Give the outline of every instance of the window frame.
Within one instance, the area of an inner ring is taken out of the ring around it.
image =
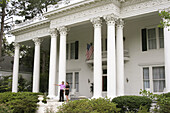
[[[151,66],[142,66],[141,70],[142,70],[142,88],[144,90],[144,77],[143,77],[144,75],[143,75],[143,70],[144,68],[149,68],[149,82],[150,82],[150,88],[149,88],[151,92],[153,92],[154,94],[162,94],[162,93],[165,93],[165,89],[166,89],[166,74],[164,80],[165,80],[165,88],[163,89],[163,92],[154,92],[154,84],[153,84],[153,68],[155,68],[155,67],[164,67],[164,69],[165,69],[165,66],[164,65],[151,65]],[[165,70],[164,70],[165,71]],[[165,73],[165,72],[164,73]]]
[[[140,41],[141,47],[141,51],[144,52],[157,50],[161,49],[164,49],[164,47],[162,48],[160,46],[160,39],[159,35],[160,37],[159,30],[159,26],[158,28],[155,24],[154,26],[150,26],[143,28],[145,27],[141,28],[141,31],[143,30],[142,29],[146,29],[146,33],[147,45],[147,50],[145,51],[142,50],[142,40],[143,36],[142,38],[142,32],[140,33],[141,40]],[[156,37],[156,49],[149,49],[149,45],[148,34],[148,29],[153,29],[151,28],[155,28],[156,35],[155,33]],[[164,38],[164,30],[163,32],[163,40]],[[163,41],[163,43],[164,43],[164,42]]]
[[[72,73],[72,78],[73,76],[72,81],[72,87],[71,92],[72,90],[72,89],[76,89],[76,84],[75,79],[76,73],[78,73],[79,79],[78,78],[78,83],[79,87],[78,85],[78,91],[76,90],[76,92],[81,92],[80,91],[80,72],[78,71],[72,71],[70,72],[71,71],[67,72],[66,73],[67,76],[67,73]],[[67,81],[66,80],[66,82],[67,82]]]
[[[74,56],[75,58],[71,58],[71,44],[73,44],[74,43],[76,47],[76,42],[78,41],[78,44],[79,42],[77,39],[76,41],[71,41],[66,43],[66,60],[71,60],[69,61],[74,60],[79,60],[79,45],[78,46],[78,59],[76,59],[76,55],[76,54]],[[67,44],[68,46],[68,52],[67,49]],[[76,49],[75,48],[75,53],[76,53]],[[68,54],[68,59],[67,57]]]

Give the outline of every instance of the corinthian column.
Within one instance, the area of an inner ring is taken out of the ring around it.
[[[50,62],[49,77],[49,83],[48,96],[49,98],[53,98],[56,97],[56,84],[55,86],[56,82],[56,77],[57,63],[57,30],[55,29],[51,29],[50,31],[51,37],[51,41],[50,56]]]
[[[102,97],[102,59],[101,46],[102,48],[101,43],[101,29],[102,19],[101,21],[100,17],[95,18],[91,19],[91,21],[94,27],[94,66],[93,70],[94,69],[93,73],[94,81],[94,93],[93,98],[97,98]]]
[[[32,91],[35,93],[39,92],[39,88],[40,74],[40,48],[41,40],[38,38],[34,39],[33,40],[35,44],[34,60],[34,64],[33,75],[33,87]]]
[[[61,82],[66,80],[66,38],[68,29],[65,27],[63,26],[58,28],[60,35],[60,49],[59,53],[60,51],[59,56],[59,71],[58,84],[62,83]],[[59,95],[60,87],[58,87],[58,97]]]
[[[165,81],[166,85],[165,84],[166,88],[166,92],[170,92],[170,26],[166,27],[164,29],[164,52],[165,62],[164,60],[165,64],[165,77],[166,83]],[[167,20],[163,19],[165,20],[163,21],[169,21]]]
[[[107,27],[107,97],[112,99],[112,98],[116,97],[116,87],[117,89],[116,84],[116,63],[115,48],[115,24],[116,18],[114,17],[117,17],[113,14],[109,14],[111,15],[104,16],[105,21],[106,19]]]
[[[117,22],[117,31],[116,29],[117,33],[117,41],[116,39],[117,43],[116,42],[117,50],[117,96],[123,96],[124,94],[124,51],[123,47],[124,49],[123,44],[123,29],[124,21],[123,23],[122,19],[119,19]]]
[[[13,72],[13,76],[12,80],[13,78],[12,83],[12,92],[17,92],[18,90],[18,79],[19,65],[19,50],[20,48],[18,43],[16,43],[14,44],[15,48],[15,54],[14,59]]]

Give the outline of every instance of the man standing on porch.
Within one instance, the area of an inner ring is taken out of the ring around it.
[[[59,102],[64,102],[64,90],[65,88],[64,81],[62,81],[62,84],[56,86],[60,86],[60,93]]]

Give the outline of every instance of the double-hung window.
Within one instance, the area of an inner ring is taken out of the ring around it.
[[[76,42],[67,43],[66,48],[66,58],[67,60],[78,59],[79,53],[79,41],[74,41]]]
[[[143,70],[143,89],[149,89],[154,92],[163,92],[165,87],[165,71],[164,66],[155,67],[151,67],[152,66],[148,67],[144,67]]]
[[[71,73],[67,73],[66,76],[66,82],[68,82],[70,86],[70,91],[72,91],[72,89],[76,89],[76,92],[79,92],[79,72],[69,72]]]
[[[142,35],[142,51],[146,51],[155,49],[164,48],[164,35],[163,28],[151,27],[152,28],[148,28],[142,29],[141,33]]]

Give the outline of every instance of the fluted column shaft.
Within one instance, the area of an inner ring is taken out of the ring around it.
[[[116,87],[117,89],[116,82],[116,62],[115,47],[115,22],[116,20],[115,15],[111,14],[112,15],[108,15],[103,18],[106,20],[107,24],[107,96],[108,98],[112,98],[116,97]]]
[[[117,52],[116,50],[117,56],[117,61],[116,59],[117,63],[117,96],[123,96],[124,94],[124,54],[123,39],[123,29],[124,21],[123,23],[122,19],[119,19],[117,22],[117,28],[116,26],[117,30],[116,29],[117,33],[116,46]]]
[[[93,90],[94,88],[93,98],[97,98],[102,97],[102,55],[101,51],[102,53],[101,38],[101,28],[102,20],[99,17],[91,19],[92,24],[93,22],[94,30],[94,70],[93,74],[94,80],[94,86]]]
[[[56,29],[51,29],[50,31],[51,37],[51,41],[50,56],[50,61],[49,76],[49,83],[48,96],[49,98],[53,98],[56,97],[56,84],[55,86],[56,82],[56,76],[57,72],[56,74],[57,70],[56,72],[57,68],[57,33]]]
[[[40,76],[40,48],[41,40],[38,38],[34,39],[33,40],[35,44],[34,60],[34,64],[33,75],[33,87],[32,91],[35,93],[39,92],[39,88]]]
[[[12,83],[12,92],[18,92],[18,79],[19,65],[19,50],[20,48],[18,43],[15,43],[15,54],[14,58],[13,71],[13,76],[12,80],[13,78]]]
[[[166,88],[166,92],[170,92],[170,26],[166,27],[164,29],[164,50],[165,64],[165,74],[166,86],[165,84]],[[164,21],[166,21],[165,19]]]
[[[64,27],[60,27],[58,28],[60,35],[60,49],[59,53],[60,51],[59,56],[59,71],[58,84],[61,84],[61,82],[66,80],[66,40],[67,32],[67,28],[63,26]],[[60,87],[58,87],[58,97],[59,95]]]

